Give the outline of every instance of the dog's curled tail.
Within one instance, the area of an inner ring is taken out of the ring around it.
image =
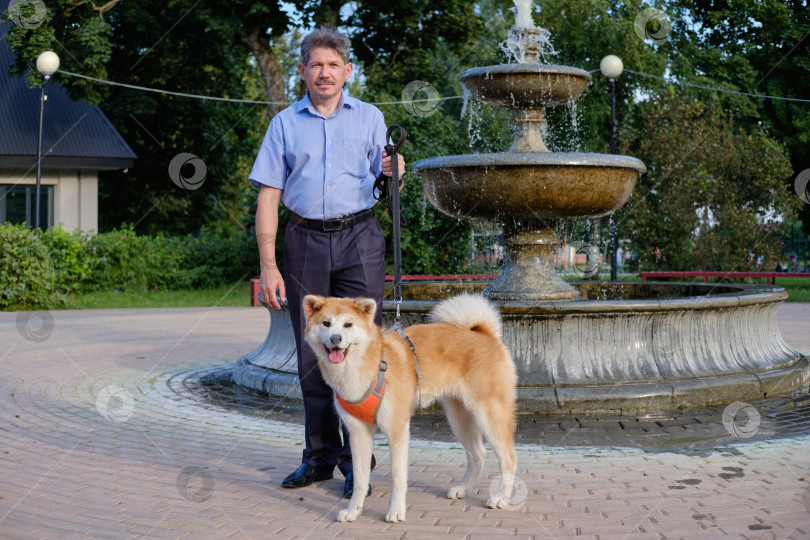
[[[502,335],[502,322],[500,313],[492,303],[480,295],[469,294],[465,293],[443,301],[432,310],[429,315],[430,322],[446,322],[467,329],[491,335],[500,339]]]

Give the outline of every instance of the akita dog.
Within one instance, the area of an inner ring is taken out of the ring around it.
[[[404,331],[415,347],[415,356],[406,340],[396,332],[384,333],[374,322],[376,301],[366,298],[342,299],[308,295],[302,300],[307,320],[306,340],[316,353],[324,379],[335,391],[335,407],[349,431],[354,467],[354,489],[348,508],[338,514],[337,521],[354,521],[360,515],[368,491],[373,440],[376,427],[388,438],[391,453],[392,489],[386,521],[397,522],[405,520],[410,417],[418,407],[425,407],[437,400],[442,403],[454,433],[466,450],[467,468],[461,483],[447,491],[450,499],[464,498],[471,490],[482,469],[486,453],[482,442],[485,436],[497,456],[501,474],[498,490],[486,503],[489,508],[507,508],[513,487],[516,464],[514,433],[516,421],[516,372],[511,356],[501,340],[501,317],[496,308],[480,295],[465,294],[443,301],[430,314],[431,324],[414,325]]]

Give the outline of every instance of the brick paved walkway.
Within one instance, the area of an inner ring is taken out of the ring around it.
[[[498,470],[491,451],[476,493],[461,501],[447,500],[443,493],[463,475],[463,452],[457,444],[412,440],[407,523],[392,525],[384,522],[390,470],[383,438],[377,446],[378,467],[372,475],[374,490],[359,521],[344,525],[333,520],[343,506],[341,477],[299,490],[282,490],[280,480],[300,463],[302,426],[225,410],[205,401],[183,384],[185,373],[223,366],[259,345],[266,333],[268,316],[261,308],[193,308],[150,310],[62,311],[32,315],[0,312],[0,538],[175,538],[194,537],[261,538],[276,535],[287,538],[498,538],[506,536],[549,538],[810,538],[810,436],[738,444],[702,453],[654,453],[622,448],[520,447],[515,509],[494,511],[484,507]],[[784,333],[793,346],[810,352],[806,328],[810,317],[810,304],[787,305]]]

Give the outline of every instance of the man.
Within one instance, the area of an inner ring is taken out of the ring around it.
[[[287,298],[297,346],[299,375],[305,410],[306,445],[300,467],[282,482],[286,488],[304,487],[316,481],[331,479],[336,464],[346,477],[344,496],[350,497],[353,490],[352,465],[347,430],[342,430],[333,403],[333,393],[323,380],[314,353],[302,337],[306,327],[301,301],[306,294],[345,297],[373,297],[381,306],[385,270],[383,234],[374,213],[373,183],[379,174],[392,175],[391,158],[383,153],[386,129],[382,113],[375,107],[344,94],[342,88],[354,69],[349,60],[350,41],[344,36],[329,29],[318,29],[306,36],[301,45],[302,63],[298,64],[299,73],[308,90],[304,98],[278,114],[271,122],[249,178],[261,187],[256,216],[256,229],[261,261],[260,291],[271,308],[280,309],[279,301]],[[278,270],[274,251],[280,200],[291,211],[283,248],[285,280]],[[404,172],[404,159],[399,156],[399,170]],[[375,321],[381,325],[382,319],[379,309]]]

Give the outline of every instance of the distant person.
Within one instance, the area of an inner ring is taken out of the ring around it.
[[[623,269],[624,255],[625,253],[622,247],[618,247],[616,254],[616,259],[617,273],[622,273]]]

